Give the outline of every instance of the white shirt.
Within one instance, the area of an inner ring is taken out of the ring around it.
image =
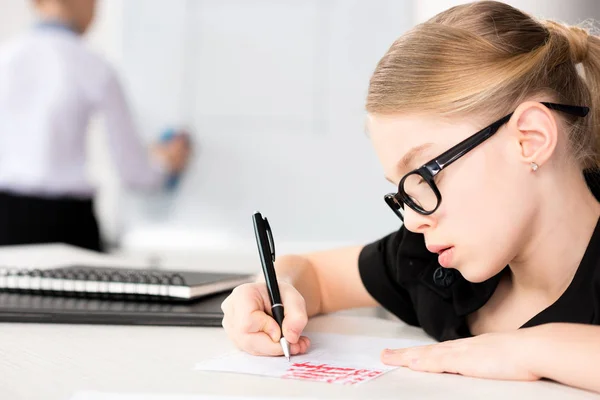
[[[138,137],[121,87],[114,71],[105,60],[89,51],[77,35],[65,29],[44,27],[36,29],[0,47],[0,189],[18,193],[46,197],[64,196],[91,197],[95,191],[86,178],[86,133],[90,119],[95,112],[103,113],[112,157],[125,184],[131,188],[155,189],[164,183],[166,172],[159,164],[151,160],[147,150]]]

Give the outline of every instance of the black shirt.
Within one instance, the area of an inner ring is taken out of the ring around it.
[[[484,305],[492,295],[506,269],[488,280],[480,283],[472,283],[463,278],[458,271],[443,269],[437,261],[437,254],[431,253],[426,249],[423,235],[410,232],[403,227],[400,230],[366,246],[359,255],[359,269],[361,278],[366,289],[382,306],[410,325],[419,326],[434,338],[440,341],[449,340],[471,336],[466,317]],[[567,322],[600,325],[600,221],[598,221],[582,260],[570,285],[557,301],[527,322],[523,327],[528,327],[553,322]],[[588,173],[585,178],[596,198],[600,200],[600,173]]]

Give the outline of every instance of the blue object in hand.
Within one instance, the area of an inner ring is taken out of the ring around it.
[[[180,173],[171,173],[167,179],[166,186],[167,190],[173,190],[177,187],[180,177]],[[160,138],[160,142],[166,143],[174,139],[177,133],[174,128],[168,128],[162,132]]]

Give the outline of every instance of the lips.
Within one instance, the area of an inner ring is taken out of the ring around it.
[[[438,254],[445,250],[450,248],[454,246],[451,245],[427,245],[427,249],[432,253],[438,253]]]
[[[438,262],[442,267],[449,268],[451,264],[454,251],[454,246],[448,245],[430,245],[426,247],[430,252],[438,254]]]

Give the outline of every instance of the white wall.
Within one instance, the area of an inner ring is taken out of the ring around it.
[[[377,238],[398,227],[399,222],[383,201],[383,195],[394,189],[384,178],[364,130],[364,103],[369,77],[377,61],[397,36],[410,27],[411,5],[410,1],[262,0],[174,0],[167,9],[162,0],[129,0],[124,7],[124,75],[145,134],[149,140],[167,123],[192,125],[200,150],[177,194],[130,200],[125,210],[124,241],[129,247],[148,239],[153,228],[160,239],[151,246],[171,246],[166,231],[180,244],[187,236],[198,247],[206,236],[221,237],[226,243],[254,243],[250,216],[257,208],[269,217],[278,242],[360,243]]]
[[[0,42],[16,34],[29,25],[34,21],[31,4],[31,1],[23,0],[0,0]]]
[[[123,243],[128,247],[193,248],[205,243],[251,243],[253,238],[249,215],[258,208],[270,218],[279,242],[363,243],[396,228],[398,223],[382,201],[382,194],[394,189],[385,182],[368,141],[363,135],[364,101],[369,77],[376,63],[391,43],[416,21],[422,21],[447,8],[466,1],[438,0],[378,0],[374,1],[298,0],[173,0],[166,9],[162,0],[129,0],[124,6],[124,73],[148,140],[167,123],[191,125],[201,149],[178,193],[128,201],[124,217]],[[536,15],[576,23],[594,14],[596,2],[592,0],[564,1],[516,0],[508,2]]]

